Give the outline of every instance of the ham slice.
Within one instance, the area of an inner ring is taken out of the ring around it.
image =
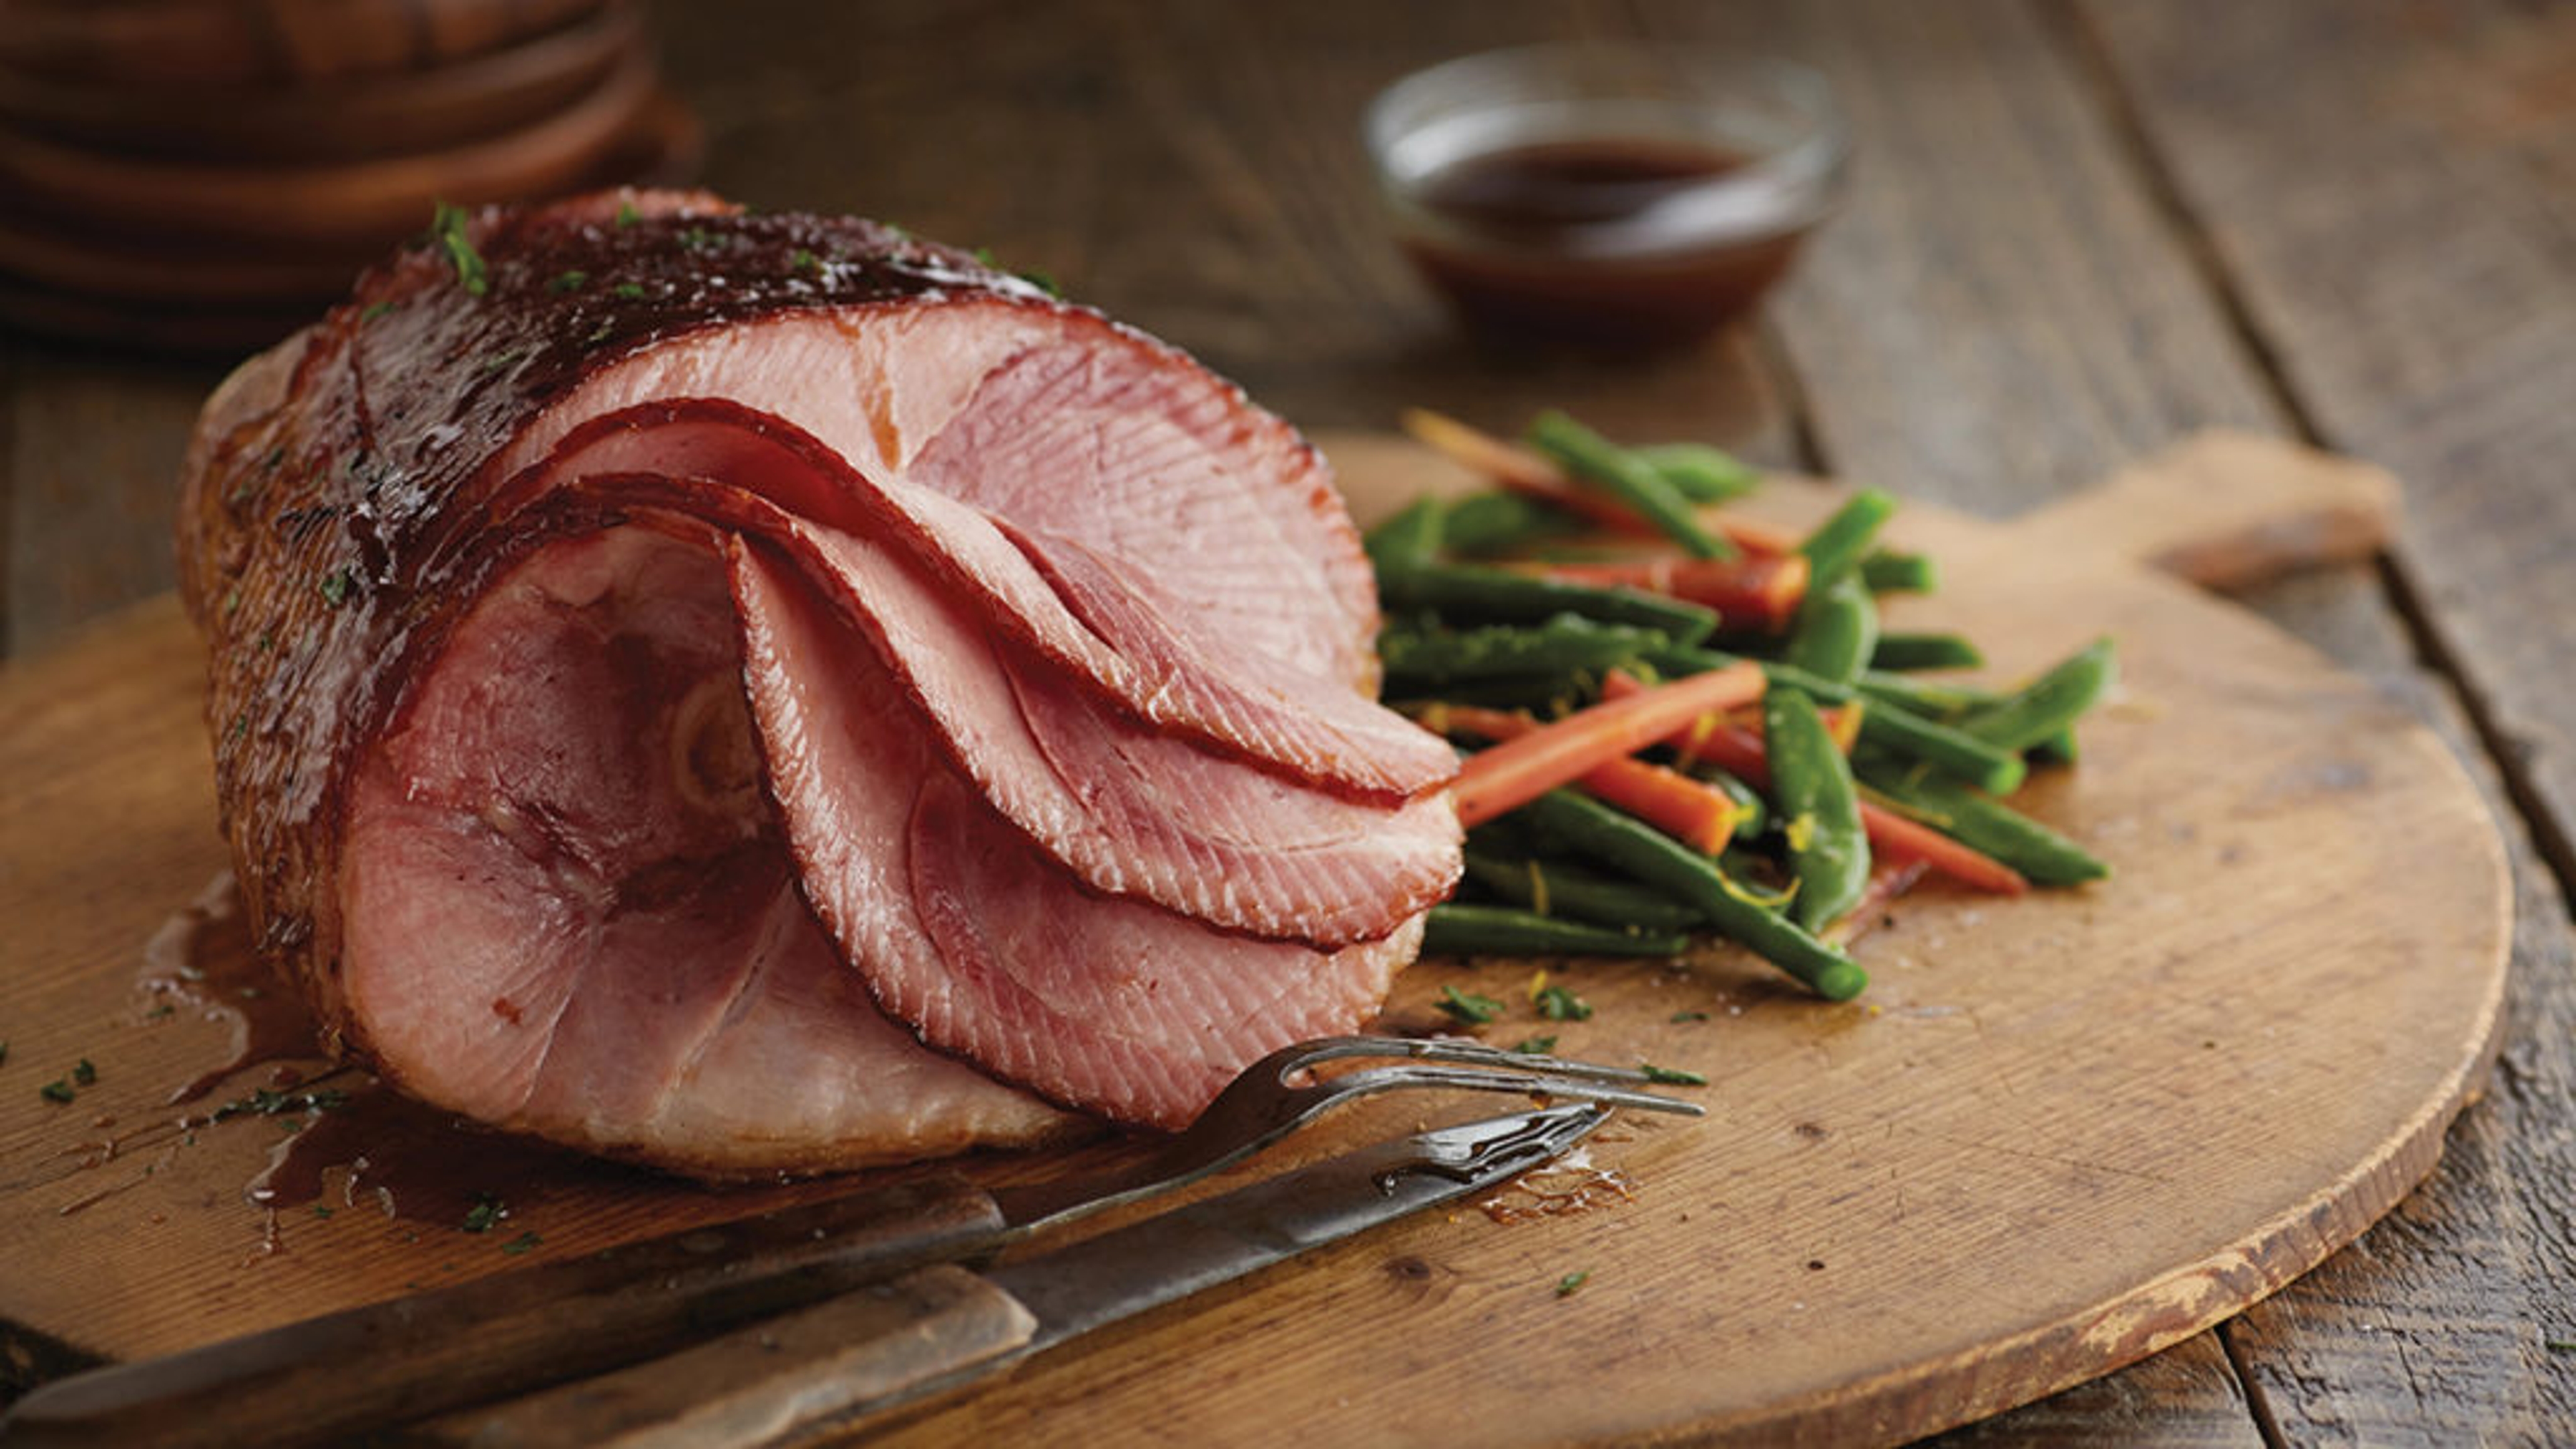
[[[812,1171],[1062,1137],[1093,1119],[1178,1127],[1247,1061],[1290,1039],[1354,1027],[1371,1015],[1458,869],[1446,747],[1375,705],[1371,581],[1321,460],[1288,429],[1177,352],[948,251],[863,222],[743,214],[703,194],[641,193],[500,213],[368,273],[350,303],[236,374],[210,401],[191,450],[181,528],[183,589],[209,642],[219,791],[253,923],[314,1001],[333,1044],[420,1098],[498,1126],[709,1177]]]

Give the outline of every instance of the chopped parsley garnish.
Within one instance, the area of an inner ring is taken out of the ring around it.
[[[83,1057],[77,1063],[72,1073],[72,1079],[77,1085],[84,1086],[94,1085],[98,1078],[97,1069],[89,1059]]]
[[[613,295],[623,300],[640,300],[646,296],[646,289],[640,284],[630,282],[620,284],[612,289]]]
[[[314,1203],[311,1209],[312,1214],[316,1219],[328,1220],[333,1216],[334,1210],[329,1205],[322,1203]]]
[[[823,269],[822,260],[812,250],[797,247],[791,254],[790,261],[792,271],[820,274]]]
[[[1555,1296],[1562,1298],[1572,1295],[1588,1281],[1590,1274],[1588,1270],[1578,1270],[1564,1275],[1557,1282],[1554,1290]]]
[[[326,576],[318,585],[319,590],[328,603],[335,608],[342,606],[347,600],[355,586],[355,577],[350,569],[343,567]]]
[[[75,1093],[73,1088],[67,1080],[59,1078],[40,1087],[40,1096],[46,1101],[58,1104],[68,1104],[74,1100]]]
[[[487,1232],[509,1216],[509,1210],[500,1199],[488,1193],[477,1194],[475,1202],[465,1215],[462,1225],[462,1231],[478,1234]]]
[[[390,300],[381,300],[371,304],[361,312],[361,323],[372,321],[389,314],[397,309],[397,303]]]
[[[1708,1079],[1701,1073],[1684,1069],[1667,1068],[1650,1063],[1641,1062],[1639,1068],[1648,1082],[1658,1084],[1700,1086],[1707,1085]]]
[[[558,274],[547,283],[549,293],[562,294],[578,290],[586,284],[590,275],[582,269],[570,269]]]
[[[489,285],[486,265],[467,234],[468,216],[464,209],[442,201],[437,205],[432,226],[434,240],[454,266],[459,282],[469,294],[478,297],[486,295]]]
[[[516,1238],[502,1245],[501,1251],[505,1254],[514,1256],[526,1253],[542,1243],[540,1235],[532,1231],[525,1231]]]
[[[1559,1039],[1553,1035],[1529,1037],[1513,1045],[1510,1050],[1515,1053],[1530,1055],[1546,1055],[1553,1052]]]
[[[1443,986],[1441,999],[1435,1004],[1441,1011],[1462,1022],[1473,1024],[1491,1023],[1500,1015],[1503,1008],[1500,1002],[1485,996],[1460,991],[1455,985]]]
[[[624,229],[632,226],[641,218],[631,201],[621,203],[615,215],[614,224],[618,229]]]
[[[1669,1019],[1674,1024],[1708,1021],[1711,1015],[1703,1010],[1686,1010],[1674,1013]]]
[[[682,230],[677,238],[684,248],[695,251],[707,251],[716,249],[723,244],[723,239],[701,227],[692,226]]]
[[[988,268],[1006,272],[1056,298],[1063,297],[1062,290],[1050,274],[1038,269],[1012,269],[1001,262],[990,247],[978,247],[973,254],[976,260]]]
[[[1533,997],[1541,1016],[1553,1021],[1580,1021],[1589,1019],[1593,1014],[1592,1006],[1568,989],[1561,986],[1546,986]]]
[[[172,1003],[165,1001],[154,1006],[146,1015],[145,1020],[163,1020],[176,1014],[176,1008]]]

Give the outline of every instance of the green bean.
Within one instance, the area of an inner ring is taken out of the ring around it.
[[[2022,785],[2027,767],[2019,754],[1988,743],[1895,701],[1894,694],[1874,687],[1868,671],[1857,685],[1845,685],[1783,662],[1762,663],[1770,686],[1795,688],[1826,704],[1848,704],[1856,698],[1868,700],[1859,725],[1859,741],[1911,759],[1921,760],[1999,795],[2008,795]],[[1654,650],[1646,658],[1660,673],[1673,676],[1704,672],[1739,662],[1735,656],[1700,647]],[[1889,675],[1913,697],[1924,697],[1905,676]],[[1945,694],[1929,695],[1944,708],[1965,707]]]
[[[1883,490],[1869,487],[1855,494],[1799,544],[1798,551],[1807,557],[1810,568],[1809,589],[1811,595],[1857,569],[1877,533],[1896,508],[1895,498]]]
[[[1632,660],[1669,637],[1647,629],[1601,623],[1566,613],[1532,627],[1496,626],[1430,633],[1399,625],[1382,631],[1377,645],[1389,688],[1440,687],[1463,681],[1605,669]]]
[[[1865,759],[1856,764],[1866,795],[1883,805],[1938,830],[2016,870],[2038,885],[2072,885],[2109,876],[2111,868],[2073,841],[1988,796],[1920,769],[1906,769],[1882,760]]]
[[[1732,557],[1734,549],[1701,525],[1689,502],[1652,464],[1613,444],[1563,412],[1551,409],[1538,415],[1527,432],[1528,441],[1577,476],[1598,485],[1628,505],[1696,558]]]
[[[1434,611],[1453,623],[1533,622],[1569,613],[1598,621],[1656,630],[1679,642],[1692,643],[1709,635],[1718,620],[1713,610],[1637,590],[1576,585],[1497,568],[1468,565],[1436,565],[1408,570],[1380,580],[1382,596],[1390,609]]]
[[[1852,681],[1860,693],[1871,700],[1903,707],[1925,717],[1955,725],[1957,718],[1980,706],[1995,702],[2001,697],[1991,691],[1951,681],[1926,681],[1895,672],[1867,669]]]
[[[1863,829],[1850,767],[1809,697],[1793,689],[1771,689],[1764,694],[1763,709],[1772,802],[1781,818],[1798,891],[1789,909],[1796,922],[1811,931],[1818,931],[1848,911],[1867,890],[1871,853]]]
[[[1420,950],[1431,955],[1588,956],[1673,956],[1688,948],[1688,936],[1677,933],[1644,933],[1572,921],[1513,908],[1446,901],[1430,908]]]
[[[1464,854],[1465,878],[1496,897],[1547,916],[1567,916],[1604,925],[1650,931],[1685,931],[1701,921],[1697,912],[1651,889],[1568,862],[1501,855],[1471,847]]]
[[[1959,723],[1963,730],[2002,748],[2027,749],[2060,734],[2097,701],[2116,679],[2116,662],[2112,642],[2105,637],[2080,650],[2020,690],[1992,704],[1976,708]]]
[[[1559,788],[1522,807],[1573,850],[1600,861],[1696,909],[1720,931],[1828,999],[1846,1001],[1866,988],[1867,972],[1847,956],[1756,901],[1707,858],[1652,827],[1585,796]]]
[[[1939,580],[1937,564],[1927,555],[1895,551],[1882,548],[1871,552],[1862,559],[1860,567],[1864,582],[1874,592],[1930,593],[1937,591]]]
[[[1364,549],[1380,580],[1432,563],[1442,549],[1445,508],[1437,497],[1426,494],[1370,529],[1363,539]]]
[[[2000,795],[2008,795],[2019,788],[2027,776],[2027,766],[2021,756],[1894,705],[1864,698],[1857,740],[1936,767],[1963,780]]]
[[[1763,795],[1746,782],[1720,768],[1703,763],[1693,766],[1690,773],[1696,778],[1727,795],[1737,813],[1732,837],[1738,839],[1756,838],[1763,834],[1771,822],[1771,810]]]
[[[1868,661],[1868,668],[1884,671],[1901,671],[1978,668],[1984,664],[1984,656],[1972,642],[1954,633],[1881,632]]]
[[[1560,508],[1523,494],[1494,490],[1465,495],[1450,503],[1443,524],[1443,544],[1451,555],[1463,558],[1484,558],[1508,553],[1534,542],[1580,531],[1581,522]]]
[[[1872,655],[1878,632],[1876,602],[1856,575],[1847,574],[1820,591],[1811,589],[1802,602],[1782,655],[1784,661],[1807,672],[1838,682],[1853,679]]]
[[[1697,443],[1674,443],[1635,447],[1628,451],[1654,469],[1674,490],[1695,505],[1721,504],[1748,495],[1760,484],[1761,472],[1720,449]]]

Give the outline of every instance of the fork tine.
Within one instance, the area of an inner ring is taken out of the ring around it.
[[[1443,1062],[1408,1062],[1389,1066],[1359,1069],[1330,1079],[1329,1085],[1341,1097],[1355,1097],[1387,1090],[1425,1088],[1503,1093],[1622,1105],[1689,1116],[1704,1115],[1704,1109],[1697,1104],[1600,1079],[1541,1071],[1505,1070]]]
[[[1376,1057],[1452,1063],[1588,1081],[1648,1083],[1656,1079],[1644,1070],[1537,1054],[1517,1052],[1455,1037],[1405,1038],[1355,1035],[1314,1039],[1273,1054],[1274,1058],[1291,1058],[1280,1066],[1283,1073],[1329,1060]]]
[[[1224,1168],[1269,1145],[1344,1102],[1390,1090],[1428,1088],[1511,1093],[1702,1116],[1697,1105],[1636,1088],[1655,1079],[1641,1070],[1511,1052],[1457,1039],[1416,1039],[1355,1035],[1308,1040],[1275,1050],[1239,1072],[1192,1124],[1151,1158],[1105,1178],[1033,1183],[992,1190],[1014,1235],[1027,1233],[1180,1185]],[[1320,1062],[1373,1058],[1386,1064],[1293,1080]]]

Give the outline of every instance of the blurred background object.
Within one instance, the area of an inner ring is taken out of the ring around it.
[[[426,225],[436,202],[472,203],[537,196],[617,181],[676,178],[695,166],[696,123],[661,87],[641,11],[628,0],[0,0],[0,292],[0,326],[149,350],[232,353],[277,339],[344,294],[357,270]]]
[[[1395,233],[1417,265],[1471,326],[1488,331],[1600,343],[1670,345],[1706,335],[1753,306],[1783,275],[1805,235],[1827,217],[1839,193],[1850,146],[1824,77],[1786,61],[1713,50],[1589,39],[1469,55],[1413,73],[1381,93],[1366,112],[1366,138]]]

